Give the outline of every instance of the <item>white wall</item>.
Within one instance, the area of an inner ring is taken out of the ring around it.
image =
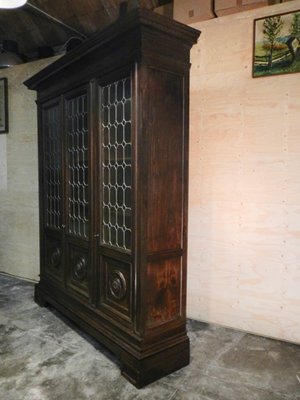
[[[6,189],[7,185],[7,167],[6,148],[6,134],[1,134],[0,137],[0,190]]]
[[[23,277],[37,280],[39,272],[39,249],[38,226],[38,174],[37,151],[37,117],[35,101],[36,93],[28,90],[23,84],[26,79],[56,59],[52,58],[37,61],[1,70],[1,77],[8,77],[9,115],[9,134],[0,135],[0,271]]]
[[[216,323],[264,335],[300,343],[300,80],[300,73],[294,74],[252,79],[251,74],[253,30],[253,19],[280,12],[300,9],[300,0],[197,23],[192,25],[203,32],[192,52],[191,87],[191,107],[189,237],[188,280],[188,315],[193,318]]]

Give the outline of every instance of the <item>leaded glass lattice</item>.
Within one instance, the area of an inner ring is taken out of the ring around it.
[[[67,138],[68,160],[68,232],[80,237],[87,238],[88,236],[88,148],[88,129],[87,106],[87,94],[75,97],[67,101]]]
[[[45,160],[45,185],[46,207],[46,226],[50,228],[57,229],[61,228],[61,152],[59,122],[59,106],[55,105],[44,110],[43,113],[44,148]]]
[[[132,149],[131,140],[131,80],[129,77],[110,84],[101,88],[101,120],[102,154],[102,188],[103,192],[102,203],[102,243],[121,249],[131,250],[131,227],[132,223],[131,190],[132,161],[131,156]]]

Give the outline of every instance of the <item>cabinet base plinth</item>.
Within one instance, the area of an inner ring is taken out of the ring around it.
[[[184,342],[142,360],[137,360],[134,366],[124,365],[122,369],[122,375],[136,387],[141,388],[159,379],[188,365],[190,361],[189,339],[187,337]]]
[[[164,349],[159,350],[155,353],[145,357],[136,357],[114,341],[106,333],[105,335],[100,325],[97,329],[89,324],[85,319],[79,317],[75,308],[66,307],[63,302],[59,302],[51,296],[38,285],[35,285],[34,298],[35,302],[42,307],[52,306],[83,329],[118,357],[122,366],[121,371],[122,375],[131,383],[139,389],[189,364],[190,358],[189,338],[185,333],[179,342],[173,345]]]

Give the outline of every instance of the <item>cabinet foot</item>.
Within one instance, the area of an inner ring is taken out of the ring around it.
[[[49,304],[46,300],[44,296],[41,292],[38,286],[39,285],[35,285],[34,296],[34,301],[41,307],[47,307]]]
[[[189,344],[189,340],[187,337],[184,342],[142,360],[137,360],[128,364],[124,361],[123,367],[121,372],[123,376],[137,388],[141,388],[159,379],[188,365],[190,360]]]

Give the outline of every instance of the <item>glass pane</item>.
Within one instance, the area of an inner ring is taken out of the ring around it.
[[[45,143],[45,191],[47,208],[46,209],[46,226],[56,229],[60,228],[61,224],[61,157],[60,134],[59,108],[58,104],[52,107],[44,110],[43,119],[43,128]]]
[[[85,94],[73,98],[67,101],[67,142],[69,179],[68,184],[68,193],[69,213],[68,211],[69,232],[79,237],[88,238],[88,148],[87,110],[87,95]]]
[[[100,88],[102,101],[101,106],[101,129],[100,133],[102,142],[102,161],[103,193],[102,206],[103,210],[102,231],[102,243],[118,248],[129,250],[131,249],[131,215],[132,211],[131,206],[131,176],[132,172],[131,163],[132,146],[131,141],[131,78],[126,78],[121,80]]]

